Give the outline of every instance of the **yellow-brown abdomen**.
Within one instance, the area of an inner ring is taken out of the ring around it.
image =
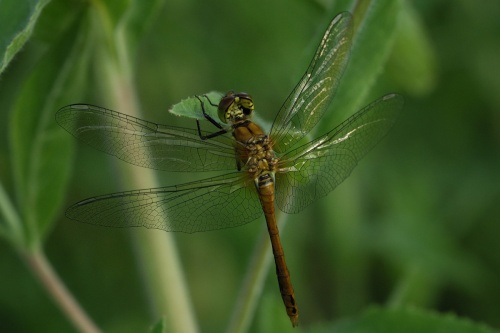
[[[275,216],[274,199],[274,181],[270,173],[266,173],[258,177],[257,185],[259,196],[266,220],[268,230],[270,237],[276,269],[276,273],[281,295],[288,315],[294,327],[298,325],[298,308],[295,300],[293,287],[291,281],[279,235],[279,232]]]

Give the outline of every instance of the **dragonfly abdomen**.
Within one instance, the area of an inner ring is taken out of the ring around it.
[[[275,216],[274,195],[275,191],[274,182],[271,172],[267,172],[258,177],[257,183],[257,187],[261,204],[265,215],[268,230],[270,237],[276,269],[276,273],[282,298],[288,315],[294,327],[298,325],[298,308],[295,300],[293,287],[291,281],[279,235],[279,232]]]

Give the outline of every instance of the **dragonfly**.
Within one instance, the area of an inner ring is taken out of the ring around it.
[[[308,142],[307,136],[316,126],[331,104],[348,61],[352,39],[352,21],[350,13],[344,12],[334,17],[323,36],[312,60],[303,76],[284,102],[276,116],[268,135],[258,124],[250,120],[255,108],[252,95],[241,92],[228,92],[214,103],[208,96],[196,96],[202,117],[215,127],[213,132],[201,130],[199,120],[195,129],[158,124],[90,104],[75,104],[66,106],[57,111],[56,120],[66,130],[78,139],[95,148],[134,165],[163,171],[190,172],[222,171],[220,175],[178,185],[122,192],[97,196],[78,202],[67,209],[66,214],[70,219],[101,226],[124,227],[140,226],[174,232],[192,233],[240,226],[264,216],[271,242],[280,294],[293,327],[298,325],[299,312],[276,221],[275,206],[285,213],[297,213],[330,192],[348,177],[360,159],[384,137],[393,125],[403,105],[403,98],[397,94],[388,94],[369,104],[329,131]],[[206,110],[216,105],[220,122],[216,121]]]

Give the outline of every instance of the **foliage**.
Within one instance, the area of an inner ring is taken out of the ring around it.
[[[200,110],[200,103],[203,102],[206,113],[213,119],[218,120],[217,107],[215,107],[210,103],[215,103],[220,100],[223,94],[219,92],[210,92],[197,96],[189,97],[172,106],[172,107],[169,111],[173,114],[180,116],[193,118],[198,119],[204,119]]]
[[[216,2],[110,1],[8,1],[0,2],[0,188],[0,331],[70,331],[72,323],[57,306],[33,261],[44,251],[64,283],[93,320],[106,332],[139,331],[188,331],[219,332],[228,325],[240,286],[246,278],[254,244],[266,227],[259,221],[236,229],[191,235],[165,235],[159,231],[117,230],[77,224],[64,218],[64,207],[89,196],[138,188],[137,179],[159,178],[155,186],[178,184],[198,175],[166,174],[152,175],[138,168],[127,174],[120,163],[77,143],[53,121],[58,107],[83,101],[131,114],[142,108],[142,118],[160,123],[195,128],[195,120],[175,117],[165,111],[183,99],[210,91],[248,91],[253,97],[257,114],[268,124],[304,71],[328,22],[341,10],[350,10],[355,17],[355,36],[351,60],[328,117],[320,125],[319,131],[327,130],[376,97],[393,90],[406,96],[405,108],[393,132],[360,165],[344,184],[305,212],[289,216],[283,242],[301,314],[300,330],[307,332],[438,332],[492,332],[500,326],[498,303],[500,266],[499,147],[500,73],[498,44],[500,4],[493,2],[478,5],[470,1],[418,2],[381,0]],[[250,327],[252,331],[293,331],[286,317],[277,288],[273,271],[251,293],[263,292]]]

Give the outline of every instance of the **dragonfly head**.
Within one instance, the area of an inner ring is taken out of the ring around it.
[[[218,108],[218,114],[219,118],[222,122],[232,124],[250,118],[254,110],[254,105],[252,97],[248,94],[243,92],[235,93],[232,90],[223,97],[219,103]]]

